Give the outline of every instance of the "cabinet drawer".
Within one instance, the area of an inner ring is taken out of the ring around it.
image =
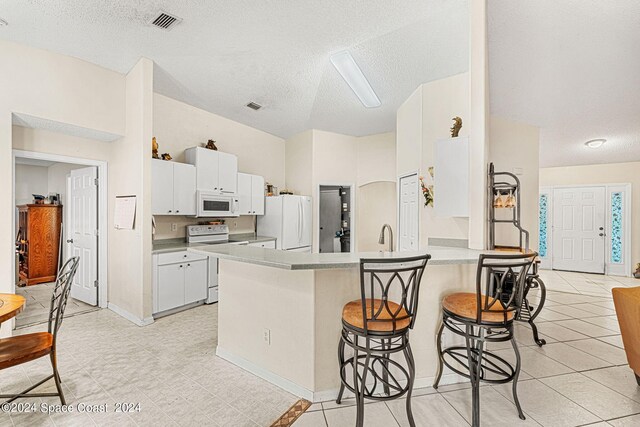
[[[275,240],[269,240],[271,241],[257,242],[248,244],[248,246],[265,248],[274,249],[276,248],[276,244]]]
[[[175,251],[177,252],[164,253],[158,254],[158,265],[163,265],[182,262],[194,261],[208,259],[205,255],[196,254],[186,251]]]

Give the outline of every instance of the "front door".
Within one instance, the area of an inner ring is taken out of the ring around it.
[[[97,305],[97,283],[98,271],[97,267],[98,255],[97,210],[97,167],[88,167],[71,171],[70,184],[68,199],[69,223],[66,228],[67,232],[68,253],[72,256],[80,256],[78,269],[71,288],[71,297],[92,305]]]
[[[399,184],[400,189],[399,208],[399,237],[398,242],[399,246],[398,251],[411,251],[418,250],[418,245],[419,239],[418,235],[419,227],[419,195],[418,174],[414,174],[400,178]]]
[[[605,187],[580,187],[578,188],[562,188],[554,189],[553,200],[553,269],[563,270],[605,274],[605,196],[606,192]]]

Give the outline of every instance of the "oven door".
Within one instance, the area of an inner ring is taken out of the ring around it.
[[[198,198],[198,208],[197,217],[231,217],[238,216],[237,210],[238,208],[238,200],[236,196],[214,195],[203,193],[199,193]]]

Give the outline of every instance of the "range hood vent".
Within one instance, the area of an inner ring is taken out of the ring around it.
[[[161,29],[169,31],[176,25],[183,20],[180,18],[162,11],[160,11],[149,23],[151,25]]]

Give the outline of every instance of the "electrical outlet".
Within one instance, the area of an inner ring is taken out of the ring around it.
[[[233,226],[236,230],[237,228],[237,221],[234,221],[233,224]]]
[[[171,223],[171,230],[172,232],[176,232],[177,230],[177,223]]]
[[[271,333],[270,329],[266,328],[264,328],[263,335],[263,339],[266,344],[269,345],[271,344]]]

